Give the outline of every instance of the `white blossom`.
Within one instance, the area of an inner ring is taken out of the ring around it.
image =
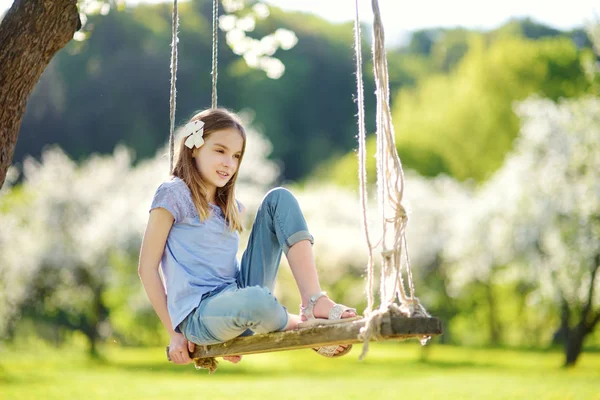
[[[270,11],[268,6],[264,3],[256,3],[252,8],[252,10],[258,19],[265,19],[270,15]]]
[[[237,20],[236,24],[236,28],[237,28],[245,32],[250,32],[254,30],[256,25],[255,18],[251,15],[247,15]]]
[[[262,57],[259,61],[260,68],[265,71],[268,77],[272,79],[279,79],[283,74],[285,70],[285,66],[279,59],[271,57]]]
[[[236,27],[237,21],[238,20],[237,16],[231,14],[227,14],[225,15],[221,15],[219,18],[219,28],[225,32],[228,32]]]
[[[235,46],[235,43],[242,40],[245,40],[246,37],[244,31],[238,28],[234,28],[234,29],[229,30],[226,35],[226,38],[228,45],[233,46],[231,47]]]
[[[223,3],[225,9],[229,14],[219,17],[219,26],[226,34],[226,42],[235,54],[242,56],[249,67],[263,70],[270,79],[279,79],[285,71],[285,67],[281,61],[274,56],[278,49],[290,50],[297,44],[298,39],[294,32],[286,29],[278,29],[274,32],[258,39],[247,36],[245,32],[253,32],[256,27],[256,19],[261,20],[267,18],[269,14],[269,9],[264,3],[258,3],[253,6],[250,13],[240,16],[232,14],[241,11],[244,7],[244,2],[231,0]]]
[[[290,30],[282,28],[278,28],[274,34],[276,39],[283,50],[289,50],[293,48],[298,43],[298,39],[294,32]]]
[[[273,55],[276,51],[278,49],[279,45],[274,35],[268,35],[264,37],[259,41],[259,50],[260,54],[268,55],[269,56]]]
[[[238,11],[244,8],[245,2],[244,0],[223,0],[222,3],[224,10],[228,13],[233,13]]]

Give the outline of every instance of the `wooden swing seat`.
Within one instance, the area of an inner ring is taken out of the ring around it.
[[[197,345],[190,357],[195,358],[221,357],[231,355],[242,355],[311,348],[337,344],[350,344],[363,342],[358,338],[361,328],[365,326],[366,319],[361,319],[350,322],[330,325],[324,325],[289,331],[268,333],[236,338],[224,343],[202,346]],[[380,324],[378,338],[374,334],[371,341],[392,340],[404,340],[412,338],[419,338],[425,336],[436,336],[442,334],[441,322],[438,318],[430,317],[426,318],[416,317],[409,318],[393,315],[388,311],[384,314]],[[167,346],[167,358],[169,350]]]

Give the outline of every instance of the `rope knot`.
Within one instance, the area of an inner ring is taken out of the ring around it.
[[[198,369],[207,369],[209,370],[209,374],[213,374],[216,370],[218,366],[218,361],[213,357],[206,357],[204,358],[195,358],[194,360],[195,368]]]
[[[406,209],[400,203],[398,207],[396,210],[396,219],[402,221],[402,223],[406,223],[408,220],[408,215]]]
[[[393,303],[393,305],[396,311],[408,317],[430,317],[430,316],[417,297],[407,297],[402,299],[401,303],[399,306]]]
[[[386,260],[390,260],[395,253],[395,250],[385,250],[381,252],[382,257],[386,259]]]

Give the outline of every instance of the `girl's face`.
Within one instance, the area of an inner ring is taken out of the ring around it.
[[[240,132],[234,128],[226,128],[212,133],[200,148],[194,150],[194,161],[208,189],[209,201],[214,202],[214,197],[217,187],[224,187],[238,170],[243,144],[243,138]]]

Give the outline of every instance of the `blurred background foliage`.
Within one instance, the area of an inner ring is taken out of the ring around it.
[[[388,50],[391,88],[399,150],[406,166],[428,176],[446,173],[462,180],[472,178],[481,181],[499,167],[518,130],[518,122],[511,110],[511,103],[535,93],[555,99],[580,95],[591,89],[582,64],[592,56],[591,44],[584,31],[561,32],[528,20],[514,20],[491,32],[439,29],[415,32],[407,46]],[[94,33],[85,41],[72,43],[57,55],[43,76],[29,101],[15,153],[15,162],[20,162],[28,155],[39,157],[44,146],[51,142],[57,144],[76,160],[95,152],[110,153],[119,142],[133,149],[138,160],[149,157],[167,140],[171,9],[168,4],[137,6],[103,16],[90,16],[88,23]],[[313,15],[287,12],[272,8],[268,18],[257,21],[252,36],[261,37],[279,28],[286,28],[296,33],[299,42],[293,50],[276,53],[287,69],[279,80],[271,80],[261,71],[252,69],[221,40],[219,50],[219,105],[236,110],[251,108],[255,114],[254,124],[265,132],[274,147],[272,158],[282,161],[284,179],[305,180],[318,169],[340,182],[354,183],[355,175],[339,157],[355,149],[355,84],[352,24],[334,24]],[[178,99],[177,122],[181,123],[195,111],[210,105],[211,37],[211,4],[205,0],[182,4],[179,44]],[[365,89],[368,110],[374,110],[372,69],[366,64]],[[367,129],[374,131],[373,112],[368,112]],[[478,157],[480,145],[485,145],[487,157]],[[369,47],[364,43],[364,59],[369,60]]]
[[[600,278],[596,278],[599,230],[598,148],[598,56],[585,29],[562,31],[525,19],[510,21],[494,30],[430,29],[414,32],[406,46],[387,49],[397,149],[408,172],[408,197],[412,212],[409,237],[419,296],[432,314],[444,320],[445,332],[439,341],[458,344],[545,347],[558,343],[600,314]],[[165,333],[143,293],[136,274],[137,254],[151,195],[168,171],[164,145],[168,138],[171,5],[159,4],[130,7],[103,15],[90,15],[86,25],[94,30],[87,40],[69,43],[51,62],[29,100],[14,158],[15,167],[0,194],[0,331],[9,337],[33,332],[55,343],[64,343],[75,330],[89,339],[91,355],[97,353],[96,343],[113,339],[124,345],[154,345],[167,342]],[[355,71],[352,24],[334,24],[313,15],[283,11],[271,6],[269,17],[259,20],[249,36],[260,38],[282,27],[293,31],[299,40],[293,50],[276,52],[286,71],[277,81],[250,66],[221,39],[219,43],[219,105],[242,112],[252,132],[245,169],[238,193],[252,212],[267,189],[283,182],[294,188],[317,240],[315,250],[323,281],[334,298],[364,308],[364,272],[366,250],[359,224],[357,194]],[[211,106],[211,1],[199,0],[181,4],[177,122],[182,125],[196,110]],[[290,273],[283,267],[277,291],[282,303],[294,310],[299,301]],[[368,132],[374,132],[374,85],[369,61],[365,62],[365,85]],[[583,204],[557,195],[563,190],[597,199]],[[587,348],[600,346],[598,328],[584,334]],[[564,186],[536,186],[529,183],[552,179]],[[568,153],[576,143],[584,143],[585,151]],[[365,36],[363,59],[370,60],[369,45]],[[572,250],[581,256],[574,261],[564,258]],[[371,179],[375,174],[373,157],[368,158]],[[374,138],[369,138],[368,149],[374,155]],[[375,209],[369,212],[376,230]],[[549,141],[537,146],[540,135]]]

